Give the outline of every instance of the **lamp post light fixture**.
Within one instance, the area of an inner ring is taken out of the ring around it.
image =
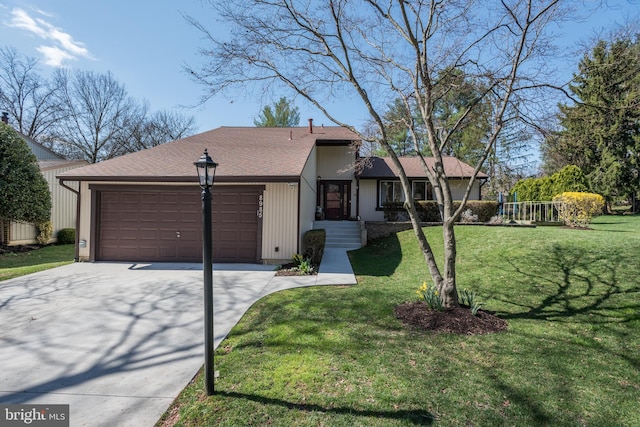
[[[202,192],[203,228],[203,260],[204,282],[204,324],[205,344],[204,355],[205,383],[207,395],[213,395],[214,391],[214,381],[215,373],[213,363],[214,331],[213,284],[212,279],[212,230],[211,207],[211,188],[214,182],[216,167],[219,165],[213,161],[205,148],[204,154],[194,164],[196,167]]]

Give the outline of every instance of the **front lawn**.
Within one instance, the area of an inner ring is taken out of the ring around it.
[[[438,335],[407,329],[394,316],[395,305],[416,299],[415,291],[428,276],[411,230],[350,253],[359,285],[348,287],[325,287],[294,289],[269,296],[252,307],[217,350],[214,367],[221,372],[214,397],[206,397],[201,374],[184,391],[166,416],[180,425],[241,426],[403,426],[435,424],[445,426],[545,425],[554,426],[640,426],[640,216],[611,216],[597,218],[591,230],[574,230],[555,227],[521,228],[493,227],[458,227],[458,286],[478,292],[485,307],[509,322],[507,332],[478,336]],[[440,249],[440,227],[426,228],[434,248]]]
[[[71,263],[74,261],[74,244],[68,244],[66,245],[49,245],[38,249],[15,253],[11,252],[0,255],[0,281],[5,280],[48,269]]]

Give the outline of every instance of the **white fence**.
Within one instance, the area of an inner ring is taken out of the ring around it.
[[[525,201],[523,202],[504,202],[502,208],[502,217],[505,222],[515,221],[516,222],[539,223],[558,223],[562,222],[559,217],[559,208],[563,205],[559,202],[541,202]]]

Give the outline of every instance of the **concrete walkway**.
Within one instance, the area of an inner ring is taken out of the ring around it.
[[[69,404],[71,426],[152,426],[203,364],[203,296],[202,266],[197,264],[74,263],[70,265],[6,281],[0,283],[0,404]],[[280,290],[306,286],[356,284],[345,250],[327,249],[318,276],[294,277],[276,277],[272,266],[250,265],[214,265],[214,326],[216,348],[249,307],[264,296]]]

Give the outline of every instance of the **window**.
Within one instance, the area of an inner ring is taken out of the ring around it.
[[[382,206],[386,203],[393,202],[404,202],[404,195],[402,189],[401,183],[398,181],[380,181],[380,194],[379,205]]]
[[[412,192],[414,200],[432,200],[433,198],[431,186],[428,181],[412,181]]]
[[[379,209],[386,203],[397,202],[403,202],[405,199],[401,184],[399,181],[379,181]],[[433,200],[432,188],[428,181],[411,181],[412,193],[413,200]]]

